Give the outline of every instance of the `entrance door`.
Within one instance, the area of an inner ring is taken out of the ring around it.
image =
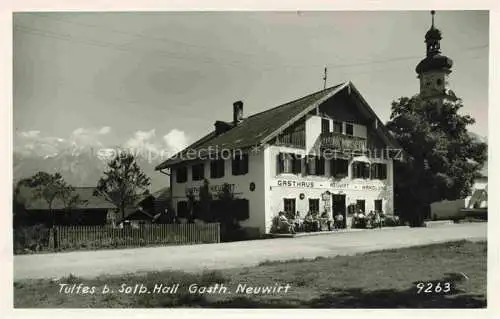
[[[343,222],[343,228],[346,228],[346,218],[347,220],[346,211],[346,195],[339,195],[336,194],[332,195],[332,208],[333,216],[335,216],[340,212],[343,216],[344,217]]]

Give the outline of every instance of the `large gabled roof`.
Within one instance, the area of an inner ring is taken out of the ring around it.
[[[253,115],[243,119],[243,121],[222,134],[216,135],[214,130],[192,144],[182,151],[158,165],[155,169],[160,170],[184,161],[186,157],[182,156],[190,152],[200,154],[200,150],[231,149],[242,149],[262,144],[267,142],[274,137],[315,108],[344,89],[349,89],[359,96],[360,104],[366,112],[380,123],[382,123],[356,89],[351,82],[345,82],[317,92],[287,103]],[[397,143],[383,125],[380,125],[377,131],[382,134],[385,140],[392,145],[397,145]]]

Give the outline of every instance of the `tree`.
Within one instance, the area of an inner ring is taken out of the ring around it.
[[[66,209],[70,203],[75,204],[79,201],[79,197],[77,195],[73,195],[74,188],[66,182],[60,173],[51,174],[46,172],[39,172],[29,178],[21,180],[17,185],[15,191],[15,195],[19,196],[20,188],[26,186],[34,190],[34,198],[41,199],[47,203],[51,220],[52,227],[55,227],[55,214],[53,210],[53,205],[56,199],[62,200]],[[54,243],[54,248],[58,247],[56,227],[54,229],[53,233]],[[48,237],[46,237],[47,241],[48,244]]]
[[[133,204],[142,196],[149,193],[150,178],[146,176],[136,161],[134,155],[127,152],[119,152],[107,165],[102,177],[99,179],[94,195],[101,195],[109,202],[114,204],[118,209],[123,219],[125,219],[125,209],[129,206]]]
[[[205,221],[210,222],[214,220],[213,215],[211,212],[211,205],[213,198],[210,188],[209,181],[206,179],[204,179],[203,184],[200,188],[199,196],[200,202],[200,216],[196,216],[199,218]]]
[[[441,105],[436,102],[422,100],[418,95],[411,98],[404,97],[392,102],[392,113],[387,127],[403,148],[405,161],[401,162],[395,162],[394,177],[395,206],[402,216],[415,225],[421,224],[430,210],[430,203],[446,199],[452,200],[466,197],[469,193],[474,180],[479,176],[479,171],[487,158],[487,145],[471,137],[466,128],[476,121],[468,115],[462,115],[457,112],[463,107],[461,100],[451,101],[444,101]]]
[[[79,194],[75,194],[75,189],[73,186],[69,185],[67,187],[60,191],[60,199],[63,204],[64,210],[67,214],[71,216],[71,212],[73,208],[80,204],[84,204],[88,202],[85,200],[81,199]]]
[[[23,180],[18,183],[18,187],[26,186],[34,190],[34,198],[45,200],[48,206],[49,213],[52,219],[52,226],[55,226],[55,215],[53,211],[53,205],[56,199],[60,200],[64,203],[64,207],[66,208],[77,203],[79,199],[78,195],[73,195],[74,188],[66,182],[60,173],[51,174],[46,172],[39,172],[31,177]]]
[[[28,179],[22,179],[13,185],[13,223],[14,229],[29,224],[29,215],[26,209],[26,199],[22,196],[21,191],[21,187],[27,187]]]
[[[188,216],[182,216],[183,218],[187,218],[187,219],[190,223],[193,219],[194,214],[195,206],[196,201],[194,193],[192,189],[190,189],[186,191],[187,204],[188,204],[187,208],[187,212]]]
[[[221,237],[225,240],[230,240],[235,238],[239,235],[236,233],[240,230],[240,226],[238,221],[234,213],[234,203],[235,201],[233,189],[231,185],[227,183],[224,183],[221,189],[218,193],[218,199],[220,202],[219,211],[217,212],[216,221],[220,223],[221,229]]]

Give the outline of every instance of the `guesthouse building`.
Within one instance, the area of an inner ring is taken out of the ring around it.
[[[189,197],[197,203],[200,198],[200,189],[206,179],[215,202],[225,185],[239,202],[238,209],[234,213],[244,217],[240,225],[256,234],[270,233],[273,218],[282,210],[292,216],[298,212],[303,217],[308,211],[325,212],[330,215],[340,213],[344,215],[348,228],[351,214],[355,211],[380,211],[387,215],[393,215],[393,162],[401,156],[400,147],[352,82],[346,82],[247,117],[243,117],[243,103],[239,101],[233,104],[233,121],[216,121],[212,131],[179,153],[157,166],[156,170],[166,173],[170,179],[172,204],[179,217],[185,217],[189,212]]]

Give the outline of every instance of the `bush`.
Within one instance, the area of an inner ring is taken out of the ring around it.
[[[33,226],[20,227],[13,229],[14,237],[14,253],[25,253],[34,252],[49,248],[50,235],[51,233],[49,228],[42,224],[38,224]]]
[[[244,230],[238,223],[234,223],[236,224],[221,224],[221,231],[220,235],[221,237],[221,241],[225,242],[232,241],[237,241],[246,239],[246,234]]]
[[[384,226],[391,227],[398,226],[402,226],[404,225],[400,219],[399,216],[385,216],[384,221]]]
[[[352,224],[352,228],[356,228],[363,229],[367,228],[367,219],[366,217],[364,218],[353,217]]]

